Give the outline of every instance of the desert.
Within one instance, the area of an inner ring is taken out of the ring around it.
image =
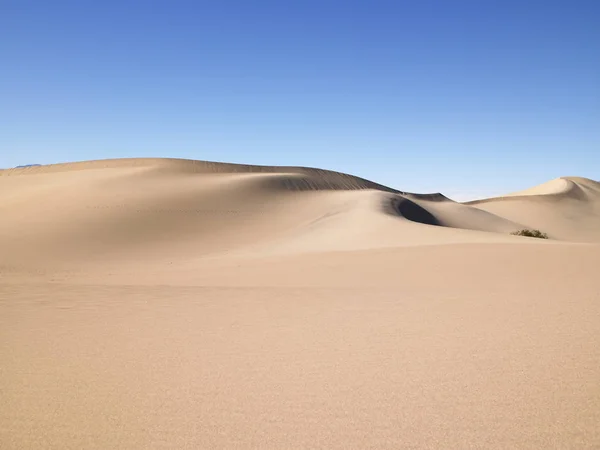
[[[1,448],[290,448],[596,448],[600,446],[600,183],[586,178],[566,177],[506,196],[459,203],[439,193],[407,193],[336,171],[297,167],[258,166],[160,158],[131,158],[33,166],[0,171],[0,433]],[[549,239],[515,236],[510,233],[524,228],[543,230]]]

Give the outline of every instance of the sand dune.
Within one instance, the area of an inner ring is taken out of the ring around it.
[[[183,248],[197,256],[249,248],[253,252],[301,251],[350,250],[437,243],[480,242],[518,242],[508,233],[527,226],[546,230],[558,239],[596,242],[600,240],[597,191],[592,181],[580,182],[585,189],[586,200],[579,199],[577,192],[583,191],[575,181],[563,180],[576,186],[563,195],[551,192],[540,197],[510,197],[467,204],[456,203],[440,194],[421,195],[402,192],[353,176],[330,171],[293,167],[268,167],[181,160],[127,159],[52,165],[0,171],[0,207],[4,217],[0,242],[15,257],[41,265],[46,261],[53,265],[65,261],[119,258],[156,251],[161,259],[170,248],[173,254],[180,255]],[[576,202],[553,208],[553,202],[562,201],[563,196]],[[572,221],[563,225],[565,215]]]
[[[352,175],[312,168],[255,166],[170,159],[122,159],[27,167],[0,171],[0,403],[0,448],[598,448],[600,444],[600,300],[600,182],[569,176],[508,196],[460,204],[438,194],[405,193]],[[548,232],[550,240],[516,237],[509,233],[527,227]]]
[[[488,212],[499,215],[513,221],[522,223],[531,228],[536,228],[546,231],[551,238],[581,242],[600,242],[600,182],[578,177],[566,177],[553,180],[547,183],[519,192],[502,197],[469,202],[467,204]]]

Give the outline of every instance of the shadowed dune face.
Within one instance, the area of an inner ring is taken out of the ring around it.
[[[507,233],[524,227],[522,225],[503,218],[489,212],[455,202],[440,194],[405,194],[396,196],[392,199],[393,209],[401,216],[412,221],[428,225],[435,225],[450,228],[500,233]]]
[[[407,198],[399,196],[397,196],[390,201],[394,212],[411,221],[427,225],[434,225],[438,226],[441,225],[437,218],[425,208]]]

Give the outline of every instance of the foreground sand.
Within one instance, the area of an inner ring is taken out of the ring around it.
[[[463,205],[437,195],[404,194],[364,180],[330,172],[296,168],[264,168],[172,160],[121,160],[61,165],[0,172],[0,448],[599,448],[600,440],[600,186],[591,180],[568,177],[520,194]],[[541,228],[554,238],[548,241],[510,236],[509,232],[524,226]]]

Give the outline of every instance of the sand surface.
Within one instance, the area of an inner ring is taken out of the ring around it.
[[[124,159],[0,170],[0,449],[308,448],[459,448],[600,448],[600,183],[583,178],[565,177],[513,195],[460,204],[438,194],[410,194],[342,173],[297,167],[264,167],[163,159]],[[549,240],[511,236],[510,232],[527,227],[548,232]]]

